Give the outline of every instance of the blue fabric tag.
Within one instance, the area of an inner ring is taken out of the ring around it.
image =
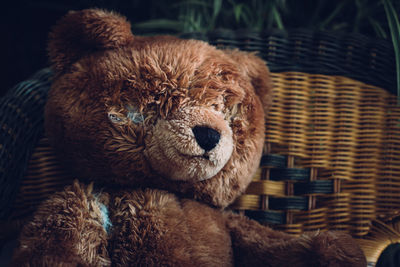
[[[107,207],[102,203],[98,202],[100,208],[103,224],[104,225],[102,225],[106,232],[109,233],[110,229],[112,226],[112,224],[109,217],[109,213]]]

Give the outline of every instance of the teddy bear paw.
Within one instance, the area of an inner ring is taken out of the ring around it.
[[[366,258],[363,252],[356,241],[349,235],[341,232],[327,231],[329,232],[320,232],[313,238],[312,247],[312,251],[318,256],[316,265],[320,266],[339,267],[363,267],[367,266]]]

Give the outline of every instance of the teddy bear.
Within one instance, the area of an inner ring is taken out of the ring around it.
[[[55,75],[45,108],[45,123],[46,133],[52,145],[79,179],[42,203],[29,223],[24,226],[13,259],[13,266],[292,266],[366,266],[365,256],[357,244],[349,235],[338,232],[316,232],[296,237],[277,231],[225,208],[246,189],[258,167],[264,142],[265,115],[272,101],[271,81],[266,63],[254,54],[235,50],[220,50],[201,41],[185,40],[170,36],[134,37],[127,19],[116,13],[98,9],[89,9],[67,13],[54,27],[49,36],[48,52]]]

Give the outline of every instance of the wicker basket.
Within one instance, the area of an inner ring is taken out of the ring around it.
[[[255,51],[267,61],[272,73],[275,95],[273,103],[267,122],[265,148],[259,171],[245,194],[234,203],[232,207],[259,221],[297,236],[305,231],[332,229],[347,231],[359,239],[370,261],[376,261],[378,253],[371,249],[371,232],[377,223],[376,219],[400,210],[400,108],[393,93],[395,88],[395,66],[392,45],[384,41],[372,40],[362,36],[299,30],[289,32],[258,33],[241,31],[216,31],[205,34],[195,33],[182,35],[182,37],[201,39],[221,48],[237,48],[248,51]],[[29,167],[23,179],[20,172],[7,179],[2,175],[0,182],[12,190],[1,192],[3,199],[9,200],[0,209],[0,215],[10,221],[24,220],[44,198],[70,182],[72,175],[64,171],[44,137],[37,143],[37,137],[42,131],[42,119],[36,122],[35,139],[28,138],[29,132],[22,132],[22,144],[16,151],[20,151],[20,158],[30,159]],[[19,192],[12,210],[10,204],[18,188]],[[380,244],[387,244],[389,238],[381,236]],[[19,160],[21,167],[27,166],[27,161]],[[32,143],[36,144],[36,150],[32,152]],[[42,100],[40,112],[44,106]]]
[[[278,224],[280,229],[295,234],[320,229],[334,229],[348,231],[354,236],[360,237],[369,233],[372,218],[400,208],[400,128],[399,124],[400,108],[396,104],[396,98],[383,89],[340,76],[332,76],[295,72],[273,73],[276,96],[267,122],[265,156],[259,174],[244,196],[240,197],[234,205],[236,209],[246,210],[251,217],[260,218],[265,222]],[[270,215],[274,221],[269,220]]]

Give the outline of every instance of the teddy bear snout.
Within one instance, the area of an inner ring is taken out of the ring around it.
[[[199,146],[205,150],[207,152],[208,152],[215,148],[219,142],[221,136],[219,132],[211,128],[202,126],[196,126],[192,128],[193,132],[196,140]]]
[[[234,142],[229,122],[225,120],[224,114],[209,108],[193,106],[183,108],[173,113],[167,119],[159,119],[154,126],[152,133],[146,137],[146,148],[144,152],[152,168],[167,178],[174,180],[189,181],[195,182],[205,180],[213,177],[223,168],[230,158],[233,152]]]

